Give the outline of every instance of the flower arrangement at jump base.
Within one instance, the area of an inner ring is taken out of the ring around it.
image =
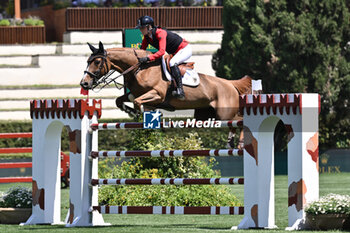
[[[306,214],[306,220],[310,227],[310,228],[319,230],[338,229],[350,229],[350,196],[346,195],[332,194],[332,193],[322,197],[318,200],[308,204],[305,210]]]
[[[32,212],[32,194],[31,190],[23,187],[14,187],[9,189],[7,193],[0,193],[0,223],[5,224],[18,224],[27,220],[30,216]]]

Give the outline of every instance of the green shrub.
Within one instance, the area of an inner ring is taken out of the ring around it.
[[[0,20],[0,26],[10,26],[10,21],[7,19],[4,19]]]
[[[28,18],[23,20],[21,19],[11,19],[11,21],[7,19],[0,20],[0,26],[23,26],[21,25],[30,26],[44,26],[44,21],[39,19],[39,18],[34,17],[30,17]]]
[[[23,208],[31,208],[32,206],[32,194],[31,190],[23,187],[12,187],[14,188],[10,188],[8,192],[4,195],[2,195],[0,202],[0,207]]]
[[[39,5],[42,6],[50,5],[55,4],[53,3],[57,1],[53,0],[41,0]]]
[[[27,26],[35,26],[35,20],[31,18],[27,18],[29,19],[24,19],[24,24]]]
[[[37,20],[36,25],[37,26],[44,26],[44,21],[42,20]]]
[[[102,186],[99,191],[99,202],[103,205],[126,205],[147,206],[151,205],[166,206],[235,206],[242,204],[235,196],[231,194],[230,189],[226,186],[197,185],[185,186],[156,185],[152,186],[138,185],[129,186],[126,185],[122,186]],[[111,159],[100,161],[99,168],[99,177],[108,179],[109,178],[206,178],[219,177],[219,172],[212,170],[216,159],[208,159],[201,157],[174,157],[172,158],[134,158],[120,163],[120,159]],[[141,131],[131,131],[134,139],[130,145],[130,150],[154,150],[177,149],[202,149],[201,141],[197,133],[190,133],[185,137],[173,135],[169,137],[160,131],[146,130]]]
[[[98,6],[98,4],[91,2],[92,3],[87,3],[83,6],[90,8],[97,8]]]
[[[122,2],[113,2],[112,6],[115,8],[123,7],[124,5],[124,3]]]
[[[24,19],[24,24],[27,26],[44,26],[44,22],[42,20],[34,18],[26,18],[28,19]]]
[[[71,1],[69,0],[58,0],[54,1],[53,9],[56,10],[66,8],[71,6]]]

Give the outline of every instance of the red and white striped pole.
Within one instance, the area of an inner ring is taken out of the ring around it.
[[[215,149],[211,150],[165,150],[143,151],[92,151],[89,155],[93,158],[97,158],[118,157],[166,157],[199,156],[239,156],[243,155],[243,150],[237,149]]]
[[[212,206],[197,207],[187,206],[94,206],[90,209],[93,211],[97,211],[102,214],[167,214],[188,215],[192,214],[199,215],[244,215],[244,207],[236,207],[220,206],[222,207]]]
[[[130,179],[124,178],[126,179],[92,179],[91,182],[92,185],[227,185],[240,184],[244,184],[244,178],[173,178],[139,179]]]

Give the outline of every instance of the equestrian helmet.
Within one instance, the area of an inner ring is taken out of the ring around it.
[[[154,27],[154,21],[152,17],[148,16],[144,16],[140,17],[137,21],[137,25],[136,28],[140,28],[145,27],[149,25],[152,25],[150,26]]]

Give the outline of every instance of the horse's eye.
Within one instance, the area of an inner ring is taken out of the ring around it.
[[[94,64],[95,62],[95,65],[99,65],[100,64],[100,60],[95,60]]]

